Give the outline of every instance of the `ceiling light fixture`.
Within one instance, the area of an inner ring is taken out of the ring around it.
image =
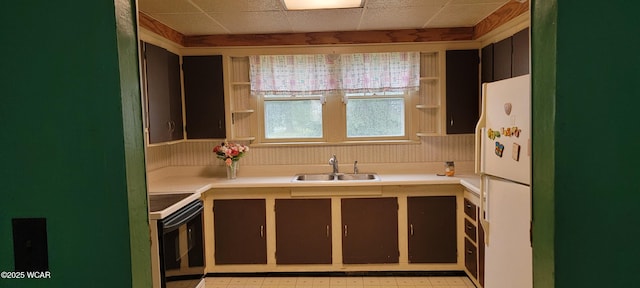
[[[362,7],[363,0],[283,0],[284,5],[287,10],[301,10],[324,9],[334,9],[351,8],[355,8]]]

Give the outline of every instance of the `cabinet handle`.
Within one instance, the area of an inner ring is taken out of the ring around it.
[[[222,124],[220,119],[219,122],[219,129],[222,129]]]
[[[344,237],[347,237],[348,233],[348,229],[347,225],[344,225]]]
[[[470,230],[472,230],[472,226],[468,225],[467,224],[467,229]]]
[[[471,250],[467,250],[468,255],[469,254],[473,254],[473,251]]]
[[[330,236],[330,225],[326,225],[326,237],[329,238]]]
[[[414,229],[413,224],[410,224],[410,235],[413,236],[414,234]]]
[[[261,225],[260,228],[260,237],[263,238],[264,238],[264,225]]]
[[[454,120],[452,117],[450,121],[450,126],[453,126],[454,124]]]

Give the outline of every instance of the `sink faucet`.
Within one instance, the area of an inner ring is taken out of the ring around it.
[[[334,174],[338,174],[338,161],[335,154],[329,159],[329,165],[332,165],[333,171],[332,173]]]
[[[354,174],[358,174],[359,172],[359,170],[357,166],[358,161],[356,160],[354,163],[353,172]]]

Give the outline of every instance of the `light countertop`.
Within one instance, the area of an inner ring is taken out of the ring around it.
[[[148,178],[149,194],[186,193],[200,194],[212,188],[253,188],[276,187],[315,187],[319,186],[330,187],[369,186],[404,185],[461,184],[471,192],[479,194],[480,178],[472,173],[459,173],[453,177],[439,176],[434,173],[423,173],[412,171],[403,171],[376,173],[380,177],[379,181],[362,180],[348,181],[293,181],[295,174],[290,172],[275,173],[270,169],[264,169],[264,173],[252,171],[241,174],[235,179],[229,180],[222,174],[210,173],[206,171],[207,167],[168,167],[156,172]],[[362,170],[362,174],[369,170]]]

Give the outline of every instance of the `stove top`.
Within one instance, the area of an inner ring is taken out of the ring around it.
[[[149,195],[149,204],[150,212],[158,212],[164,210],[169,207],[192,195],[191,193],[181,193],[179,194],[169,194],[153,195]]]

